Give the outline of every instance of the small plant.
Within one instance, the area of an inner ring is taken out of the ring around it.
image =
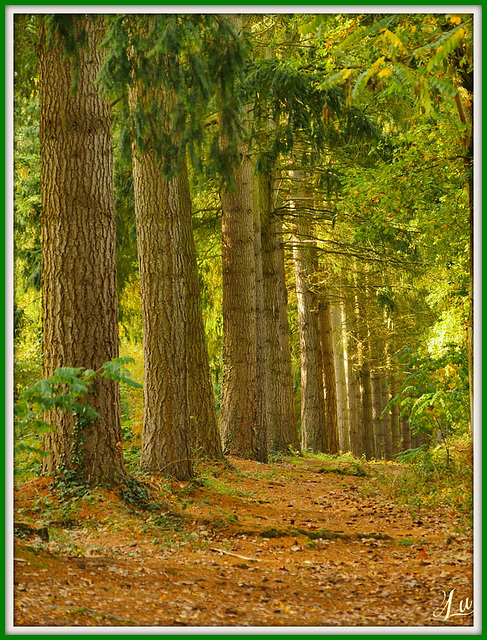
[[[468,435],[450,437],[447,451],[444,443],[439,444],[432,448],[418,448],[404,452],[402,459],[406,463],[400,472],[395,478],[391,491],[395,498],[407,506],[410,510],[413,519],[422,509],[442,505],[449,507],[453,512],[457,513],[462,525],[468,526],[472,519],[473,497],[472,445]]]
[[[121,496],[124,502],[131,507],[149,511],[153,513],[157,512],[161,510],[161,505],[153,500],[150,494],[149,488],[143,483],[134,477],[128,476],[126,479],[121,491]]]
[[[403,546],[412,546],[414,541],[411,539],[405,538],[401,538],[397,540],[397,544]]]
[[[107,378],[135,388],[143,388],[140,384],[130,379],[130,372],[126,369],[126,365],[134,360],[126,358],[116,358],[103,364],[98,370],[68,367],[57,368],[52,376],[38,381],[31,387],[21,393],[14,407],[14,419],[15,453],[32,453],[42,456],[47,454],[40,445],[40,437],[45,433],[52,430],[53,426],[44,419],[47,412],[55,409],[72,414],[76,419],[75,429],[79,432],[88,424],[100,417],[93,407],[85,400],[92,388],[93,383],[98,377]],[[80,483],[81,479],[69,477],[70,482]]]

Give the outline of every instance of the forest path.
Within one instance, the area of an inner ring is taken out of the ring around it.
[[[383,626],[470,626],[473,615],[454,615],[471,609],[472,587],[472,540],[469,534],[458,528],[458,516],[444,508],[413,514],[389,498],[389,488],[400,466],[389,463],[360,464],[296,458],[268,465],[231,458],[228,465],[201,465],[199,482],[167,484],[153,477],[150,491],[173,511],[140,511],[121,501],[113,492],[99,489],[86,496],[61,503],[52,496],[47,478],[25,483],[16,490],[16,519],[48,525],[51,540],[15,537],[15,624],[21,626],[152,626],[303,627],[295,632],[307,633],[306,627]]]

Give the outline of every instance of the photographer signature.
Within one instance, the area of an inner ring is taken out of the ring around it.
[[[438,618],[443,618],[445,621],[453,617],[460,616],[467,616],[473,614],[473,600],[467,597],[459,600],[457,608],[455,612],[451,612],[454,608],[454,597],[455,589],[452,589],[448,595],[442,589],[443,597],[443,602],[433,613],[433,617]]]

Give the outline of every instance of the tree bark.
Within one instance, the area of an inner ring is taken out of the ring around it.
[[[359,362],[358,337],[356,329],[355,302],[351,288],[344,301],[342,309],[346,331],[347,369],[348,409],[350,425],[350,446],[352,453],[356,456],[360,456],[365,453],[363,438],[363,421],[359,370],[360,364]]]
[[[299,449],[299,436],[294,412],[293,383],[291,363],[289,324],[287,314],[287,292],[285,280],[284,253],[282,237],[282,224],[280,219],[273,211],[273,180],[271,174],[259,175],[259,208],[261,212],[262,262],[263,268],[263,337],[265,372],[263,383],[266,387],[266,418],[267,452],[282,452]]]
[[[409,423],[407,419],[403,417],[400,419],[401,431],[401,446],[403,451],[410,449],[412,445],[412,436],[410,427]]]
[[[103,37],[99,22],[80,16],[75,23],[77,30],[86,29],[87,43],[78,50],[78,89],[73,93],[72,61],[65,59],[61,45],[47,49],[44,23],[40,20],[38,53],[39,71],[42,225],[42,277],[43,375],[48,378],[60,366],[84,367],[97,370],[104,362],[118,356],[118,323],[115,240],[116,236],[113,185],[113,167],[110,107],[98,94],[95,83],[103,59],[98,47]],[[78,480],[96,484],[116,484],[126,476],[122,454],[118,384],[101,378],[87,400],[102,417],[88,426],[75,423],[73,416],[51,411],[47,419],[56,429],[44,437],[44,446],[50,455],[44,459],[43,472],[49,474],[58,474],[68,470],[79,475]]]
[[[339,443],[340,449],[345,452],[350,451],[350,434],[349,415],[347,397],[347,383],[346,378],[342,314],[339,302],[332,302],[330,310],[331,315],[333,342],[333,350],[335,370],[337,399],[337,412]]]
[[[370,342],[368,332],[367,309],[367,298],[366,283],[362,283],[362,289],[356,288],[355,309],[356,318],[358,333],[358,351],[360,371],[360,378],[361,398],[363,425],[363,433],[362,433],[364,452],[368,459],[374,457],[375,453],[372,406],[372,397],[370,363],[371,358],[370,349]]]
[[[370,377],[371,383],[372,405],[372,415],[375,449],[375,456],[379,459],[385,459],[385,426],[381,415],[383,407],[382,404],[383,399],[382,390],[384,377],[381,372],[373,371]]]
[[[252,165],[246,142],[243,138],[239,143],[240,164],[235,171],[235,187],[232,191],[226,184],[221,191],[222,227],[223,320],[223,372],[220,423],[224,452],[242,458],[257,459],[259,455],[257,436],[258,395],[257,380],[257,338],[255,240],[252,188]],[[243,16],[238,14],[228,14],[238,34],[243,30]],[[247,129],[248,121],[244,116],[243,126]],[[229,141],[222,139],[223,145]]]
[[[391,422],[392,444],[392,449],[393,455],[399,453],[401,449],[401,431],[399,415],[399,406],[395,403],[391,408]],[[390,378],[390,392],[392,397],[394,397],[400,392],[400,385],[396,371],[392,370]]]
[[[190,446],[190,418],[187,377],[187,309],[184,257],[187,252],[184,243],[181,211],[187,204],[186,191],[180,176],[166,180],[162,174],[161,161],[153,150],[140,155],[134,146],[133,165],[138,250],[144,337],[144,419],[141,454],[141,468],[149,472],[160,473],[182,479],[187,479],[193,476]],[[131,95],[134,104],[138,97]]]
[[[250,159],[241,147],[242,162],[235,175],[236,183],[235,192],[225,188],[221,194],[222,218],[223,321],[223,374],[220,425],[225,453],[244,458],[257,459],[256,448],[257,390],[256,303],[256,284],[254,244],[254,225],[252,205],[251,170]]]
[[[330,312],[330,303],[321,296],[318,321],[319,325],[322,366],[324,395],[325,401],[325,438],[327,445],[327,453],[339,453],[338,425],[337,402],[335,368],[333,349],[333,339]]]
[[[310,285],[313,272],[313,260],[310,254],[311,248],[304,245],[309,236],[309,229],[299,211],[302,199],[301,194],[301,177],[298,172],[290,172],[296,182],[296,191],[297,197],[293,196],[294,205],[297,210],[297,221],[294,226],[293,251],[298,311],[301,363],[301,435],[303,448],[315,452],[323,452],[327,450],[327,444],[325,440],[325,413],[321,355],[318,320],[318,302],[317,297]]]
[[[269,356],[267,347],[268,333],[264,311],[264,287],[261,218],[260,190],[258,176],[254,176],[253,187],[254,242],[256,313],[256,380],[258,401],[257,406],[256,431],[256,458],[261,462],[267,462],[268,446],[268,433],[270,429],[270,415],[269,372],[268,368]]]
[[[192,210],[189,183],[185,165],[179,179],[181,194],[181,220],[184,257],[183,267],[185,271],[187,315],[186,329],[187,365],[191,444],[193,453],[196,458],[222,459],[223,455],[215,408],[215,399],[211,382],[206,334],[203,319],[201,297],[192,220]]]

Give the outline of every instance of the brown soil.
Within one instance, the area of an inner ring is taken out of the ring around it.
[[[153,498],[166,506],[153,512],[130,506],[111,491],[94,489],[86,498],[60,504],[48,478],[23,483],[16,491],[16,519],[49,528],[48,542],[24,528],[16,533],[14,555],[14,626],[163,627],[185,626],[270,627],[307,627],[378,626],[472,626],[473,615],[454,615],[470,607],[472,595],[472,537],[458,527],[457,515],[445,509],[429,510],[413,519],[409,510],[393,501],[377,478],[397,473],[397,464],[366,464],[367,476],[357,476],[348,464],[306,458],[266,465],[231,458],[231,465],[201,465],[199,482],[170,484],[154,477],[148,480]],[[452,591],[450,617],[446,620],[447,607],[440,608]]]

